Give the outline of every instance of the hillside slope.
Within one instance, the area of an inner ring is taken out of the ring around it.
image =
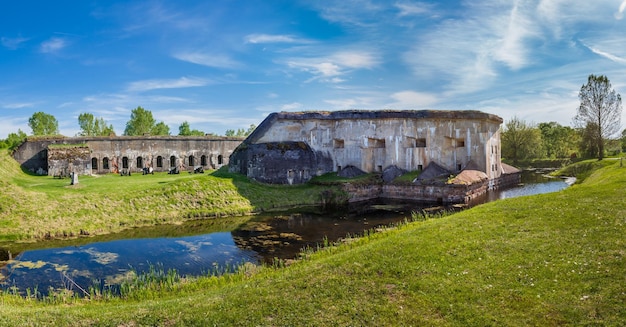
[[[584,183],[556,193],[496,201],[443,218],[413,223],[324,250],[285,268],[264,268],[231,276],[202,278],[182,283],[170,291],[145,292],[125,300],[65,300],[63,304],[47,304],[5,296],[0,298],[0,324],[9,325],[148,325],[189,326],[211,325],[230,326],[410,326],[504,326],[623,325],[626,320],[626,211],[623,204],[626,197],[626,169],[616,164],[597,171]]]

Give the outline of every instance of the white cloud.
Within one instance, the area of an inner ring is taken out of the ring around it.
[[[604,51],[594,47],[587,45],[583,43],[584,47],[585,46],[594,53],[617,63],[622,64],[626,64],[626,58],[623,58],[618,56]]]
[[[22,103],[10,103],[2,105],[3,108],[10,109],[18,109],[30,107],[32,107],[37,104],[35,103],[24,102]]]
[[[351,70],[364,69],[369,69],[373,68],[379,64],[377,56],[372,53],[365,51],[341,51],[329,56],[313,58],[292,58],[287,63],[288,66],[315,75],[309,81],[318,79],[324,82],[339,83],[345,81],[340,76],[348,74]]]
[[[294,103],[285,104],[281,106],[281,110],[284,111],[292,111],[302,108],[302,104],[297,102],[292,102]]]
[[[178,79],[155,79],[132,82],[128,85],[127,90],[132,92],[137,91],[146,91],[158,89],[168,89],[183,88],[204,86],[210,83],[207,79],[182,77]]]
[[[395,3],[394,6],[400,11],[399,16],[411,16],[429,14],[432,10],[433,5],[428,3],[419,2],[415,3],[404,2],[400,3]]]
[[[182,52],[172,55],[177,59],[188,62],[204,66],[216,68],[222,68],[231,69],[238,68],[242,66],[240,63],[225,55],[211,54],[199,52]]]
[[[260,34],[250,34],[245,37],[245,42],[254,44],[271,43],[296,43],[307,42],[304,40],[300,40],[296,38],[291,35],[282,35]]]
[[[395,108],[404,109],[426,108],[438,103],[438,99],[436,95],[428,93],[409,91],[405,91],[397,92],[389,96],[396,101],[388,106]]]
[[[48,40],[41,43],[40,48],[40,52],[45,53],[49,53],[53,54],[56,53],[66,47],[68,44],[67,40],[57,37],[53,37]]]
[[[21,45],[29,40],[28,38],[19,37],[13,38],[2,37],[1,39],[0,37],[0,43],[5,47],[11,50],[15,50],[21,46]]]
[[[502,35],[498,35],[500,39],[494,50],[494,58],[506,64],[512,69],[516,70],[522,68],[527,65],[529,48],[525,43],[529,38],[539,35],[534,29],[537,23],[530,18],[533,13],[517,3],[515,3],[509,14],[501,19],[496,19],[497,23],[493,27],[494,31],[502,31]]]
[[[624,15],[624,11],[626,10],[626,0],[623,0],[623,1],[619,7],[617,13],[616,11],[615,15],[614,15],[617,20],[621,20],[622,19]]]

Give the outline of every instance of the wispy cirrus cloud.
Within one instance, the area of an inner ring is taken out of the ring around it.
[[[28,38],[20,37],[10,38],[6,37],[2,37],[1,39],[0,37],[0,44],[6,48],[11,49],[9,50],[14,50],[18,49],[21,45],[29,40]]]
[[[390,107],[402,109],[409,109],[430,107],[438,102],[438,98],[436,95],[428,93],[407,90],[394,93],[389,96],[396,101],[388,105]]]
[[[178,79],[156,79],[144,80],[132,82],[127,86],[127,91],[136,92],[146,91],[158,89],[172,89],[194,87],[198,87],[207,85],[211,82],[205,79],[192,77],[182,77]]]
[[[188,62],[204,66],[216,68],[232,69],[236,69],[244,66],[239,62],[226,55],[216,54],[207,53],[194,51],[189,52],[179,52],[174,54],[173,57],[179,60]]]
[[[341,51],[329,56],[310,58],[292,58],[287,61],[287,65],[291,68],[297,69],[315,75],[307,81],[318,80],[325,82],[338,83],[345,81],[340,77],[349,73],[350,71],[360,69],[372,69],[381,63],[377,55],[371,52],[363,51]]]
[[[588,45],[583,42],[582,44],[594,53],[600,56],[610,60],[614,62],[622,64],[626,64],[626,58],[624,58],[600,49],[599,48]]]
[[[26,102],[20,102],[16,103],[9,103],[2,105],[2,108],[9,109],[18,109],[32,107],[36,105],[36,103]]]
[[[49,54],[53,54],[57,53],[61,50],[69,45],[69,43],[66,39],[58,37],[53,37],[41,43],[40,48],[40,52]]]
[[[408,16],[423,15],[432,13],[433,5],[429,3],[421,2],[414,3],[408,2],[398,2],[393,5],[400,11],[398,15],[402,17],[403,16]]]
[[[623,0],[623,1],[619,7],[617,13],[616,11],[615,15],[614,15],[617,20],[621,20],[623,17],[626,10],[626,0]]]
[[[273,43],[308,43],[311,41],[307,40],[298,38],[292,35],[268,34],[249,34],[244,38],[246,43],[256,44]]]

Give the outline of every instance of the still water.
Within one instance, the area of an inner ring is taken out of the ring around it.
[[[428,210],[428,206],[415,204],[370,203],[339,213],[326,213],[296,212],[227,219],[193,221],[177,226],[159,226],[128,231],[115,235],[40,243],[31,246],[49,246],[47,248],[20,248],[20,244],[0,245],[0,283],[2,290],[12,289],[24,294],[26,289],[46,295],[50,289],[68,289],[80,294],[90,287],[114,287],[127,278],[157,268],[166,271],[174,269],[182,276],[194,276],[221,273],[244,263],[271,263],[276,259],[290,260],[296,258],[302,248],[318,246],[326,241],[333,242],[349,235],[359,235],[365,231],[403,221],[414,211]],[[549,179],[537,173],[526,173],[520,186],[490,193],[482,202],[519,196],[559,191],[571,184],[573,180]]]

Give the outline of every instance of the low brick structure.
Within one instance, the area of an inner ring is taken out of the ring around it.
[[[115,136],[111,137],[56,137],[30,138],[18,147],[13,156],[21,165],[25,169],[35,173],[53,175],[68,169],[67,174],[74,172],[81,174],[131,173],[141,173],[143,169],[151,167],[156,172],[168,171],[173,168],[183,171],[192,171],[199,166],[205,169],[216,169],[228,164],[230,156],[235,148],[241,143],[242,139],[231,137],[198,136],[194,137],[174,136],[144,136],[138,137]]]

